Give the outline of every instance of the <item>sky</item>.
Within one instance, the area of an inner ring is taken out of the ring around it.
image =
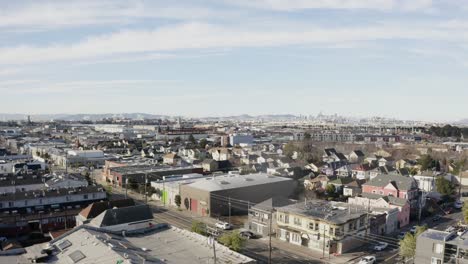
[[[48,114],[59,113],[109,113],[138,112],[195,117],[246,114],[291,114],[314,115],[320,112],[360,117],[379,116],[421,120],[450,121],[468,118],[468,0],[192,0],[146,1],[142,0],[16,1],[0,0],[0,113]]]

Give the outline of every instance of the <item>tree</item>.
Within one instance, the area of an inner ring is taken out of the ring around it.
[[[404,238],[404,239],[399,242],[400,246],[400,253],[399,251],[400,256],[407,258],[411,258],[415,256],[416,244],[416,240],[418,236],[426,230],[427,230],[427,226],[418,226],[417,225],[415,234],[407,233]]]
[[[329,194],[334,194],[336,191],[335,185],[331,184],[328,184],[325,189],[326,193]]]
[[[465,203],[462,210],[463,214],[463,216],[465,223],[468,223],[468,203]]]
[[[193,135],[191,133],[188,138],[188,141],[192,143],[192,144],[196,144],[196,141]]]
[[[287,157],[291,157],[295,151],[298,151],[298,148],[295,143],[291,142],[288,142],[288,143],[284,145],[283,149],[284,155],[289,156]]]
[[[418,161],[418,162],[421,166],[421,171],[424,171],[433,168],[434,164],[434,162],[431,156],[429,155],[423,155]]]
[[[205,139],[201,139],[199,142],[199,144],[200,148],[205,149],[205,148],[207,144],[207,140]]]
[[[206,225],[202,222],[198,221],[194,221],[192,222],[191,231],[202,235],[206,235]]]
[[[185,198],[184,201],[184,205],[187,210],[190,208],[190,202],[188,198]]]
[[[441,176],[437,177],[437,178],[435,183],[437,191],[438,192],[444,196],[450,196],[454,193],[455,189],[454,185],[448,180]]]
[[[138,182],[135,179],[131,178],[127,181],[129,182],[129,186],[128,187],[133,190],[135,191],[138,190],[139,184],[138,186]]]
[[[304,135],[304,140],[310,140],[311,138],[311,134],[307,132],[305,132]]]
[[[180,195],[176,195],[175,198],[175,200],[174,201],[178,208],[179,206],[180,208],[181,202],[181,196]]]
[[[245,244],[245,239],[240,236],[239,231],[234,231],[232,232],[224,233],[218,240],[220,243],[226,246],[235,251],[239,251],[242,249]]]

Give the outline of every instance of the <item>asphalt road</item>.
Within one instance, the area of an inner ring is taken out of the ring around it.
[[[203,220],[196,217],[190,216],[173,210],[169,210],[163,207],[150,203],[152,209],[155,217],[155,221],[161,223],[167,223],[177,227],[190,230],[193,220]],[[374,237],[371,242],[384,241],[390,244],[385,250],[378,252],[372,250],[370,246],[364,246],[356,252],[362,255],[372,255],[377,257],[378,263],[384,263],[393,264],[398,263],[398,239],[394,237],[385,236],[387,237]],[[306,263],[312,264],[319,263],[334,263],[325,259],[321,259],[311,255],[305,255],[301,252],[290,249],[286,250],[282,248],[278,248],[273,245],[272,250],[272,263],[289,263],[293,264]],[[269,253],[268,240],[252,239],[247,241],[245,248],[240,252],[248,256],[255,259],[260,263],[268,263]],[[462,217],[461,211],[455,211],[454,213],[444,216],[438,221],[434,222],[431,217],[422,220],[420,225],[426,225],[431,228],[439,230],[444,230],[448,227],[456,224]],[[125,191],[119,188],[114,188],[113,193],[111,198],[115,198],[119,199],[125,197]],[[143,195],[129,192],[129,195],[138,203],[144,203]],[[408,232],[413,225],[417,225],[417,222],[413,222],[401,230]],[[359,259],[349,262],[352,263],[358,263]],[[100,182],[100,179],[96,181]]]

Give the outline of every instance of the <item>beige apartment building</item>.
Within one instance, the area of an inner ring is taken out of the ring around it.
[[[305,247],[328,254],[342,254],[360,246],[364,243],[366,235],[366,228],[369,233],[367,209],[361,206],[351,205],[344,203],[331,202],[320,200],[311,200],[313,201],[301,202],[281,207],[277,207],[276,220],[277,227],[276,236],[280,239],[287,242]]]

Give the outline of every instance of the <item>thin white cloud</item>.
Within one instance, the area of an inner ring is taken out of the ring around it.
[[[135,22],[145,19],[170,19],[185,20],[202,19],[225,18],[239,15],[237,13],[229,10],[215,10],[207,7],[199,6],[176,4],[169,6],[162,1],[155,1],[147,2],[131,0],[127,1],[121,0],[105,0],[97,1],[93,0],[65,1],[50,0],[48,1],[33,1],[10,6],[3,6],[0,10],[0,28],[4,31],[34,31],[44,29],[103,24],[114,25],[126,24]]]
[[[32,94],[55,94],[53,93],[66,94],[73,92],[80,91],[80,94],[96,94],[96,91],[100,91],[110,89],[114,91],[117,89],[124,89],[122,90],[145,88],[155,85],[163,85],[165,86],[181,82],[177,80],[163,79],[117,79],[115,80],[91,80],[69,81],[56,82],[40,80],[12,80],[0,81],[0,91],[7,94],[21,94],[25,93]]]
[[[187,24],[173,25],[159,28],[155,30],[145,30],[125,31],[88,38],[74,44],[56,44],[44,46],[19,45],[21,46],[0,48],[0,64],[17,64],[42,63],[51,61],[74,60],[80,60],[119,55],[128,55],[132,53],[159,52],[169,52],[187,50],[217,49],[247,47],[270,47],[292,45],[325,45],[325,46],[366,41],[403,39],[408,40],[467,41],[468,36],[457,34],[451,31],[434,29],[425,27],[395,27],[384,25],[364,27],[327,28],[309,27],[299,28],[287,31],[266,30],[260,29],[219,26],[203,23],[185,23]]]
[[[22,70],[18,68],[8,68],[4,69],[0,69],[0,76],[8,76],[15,75],[21,72]]]
[[[432,7],[432,0],[286,0],[225,0],[229,4],[247,7],[273,10],[278,11],[292,11],[308,9],[367,9],[385,11],[395,10],[408,11],[424,10]]]

